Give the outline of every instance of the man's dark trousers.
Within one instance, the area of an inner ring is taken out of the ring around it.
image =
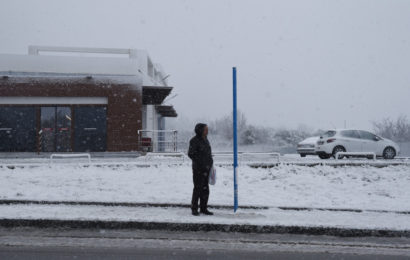
[[[208,185],[209,172],[198,171],[194,170],[193,173],[193,178],[194,186],[191,205],[191,209],[194,211],[198,211],[198,201],[200,201],[200,209],[201,211],[205,211],[207,210],[207,206],[209,195],[209,183]]]

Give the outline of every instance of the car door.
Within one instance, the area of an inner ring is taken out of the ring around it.
[[[359,133],[355,130],[344,130],[341,132],[341,136],[343,137],[341,144],[345,147],[346,151],[351,152],[359,152],[361,151],[361,147],[362,145]]]
[[[373,152],[377,153],[378,147],[379,145],[378,140],[375,135],[369,132],[365,131],[359,131],[359,132],[361,139],[361,151],[364,152]]]

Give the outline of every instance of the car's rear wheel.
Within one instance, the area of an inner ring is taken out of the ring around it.
[[[330,155],[324,154],[320,154],[318,155],[320,159],[329,159],[330,157]]]
[[[301,157],[306,157],[306,154],[300,154]]]
[[[333,150],[332,155],[336,160],[336,154],[340,152],[346,152],[346,149],[342,146],[336,146]],[[346,156],[339,156],[338,160],[339,159],[342,159]]]
[[[394,148],[392,147],[386,147],[383,152],[383,158],[386,159],[394,159],[395,155],[396,157],[396,152]]]

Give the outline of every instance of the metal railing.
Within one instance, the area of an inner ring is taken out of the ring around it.
[[[83,153],[79,154],[52,154],[50,155],[50,159],[49,163],[52,164],[54,158],[79,158],[84,157],[88,158],[88,163],[91,164],[91,155],[88,153]]]
[[[141,158],[146,162],[152,162],[161,163],[165,162],[168,163],[173,160],[176,159],[180,160],[182,163],[186,163],[190,162],[189,156],[183,152],[149,152]],[[242,152],[238,154],[239,163],[246,163],[250,162],[261,163],[270,163],[273,158],[276,163],[280,163],[280,157],[281,157],[280,153],[258,153],[246,152]],[[232,163],[233,159],[233,153],[213,153],[212,155],[214,159],[214,163]]]
[[[160,161],[163,159],[167,160],[168,159],[181,159],[182,163],[187,162],[188,157],[185,153],[179,152],[174,152],[172,153],[147,153],[144,157],[144,161],[147,162],[151,161],[154,159],[158,160],[156,161]]]
[[[274,158],[277,163],[280,163],[280,157],[281,157],[280,153],[274,152],[240,152],[239,151],[238,156],[239,163],[244,162],[252,158],[255,159],[251,161],[258,161],[258,159],[263,161],[264,162],[270,161],[270,160]],[[223,158],[229,158],[229,159],[233,158],[233,153],[229,153],[226,152],[222,153],[214,153],[213,155],[214,159],[218,160],[222,157]]]
[[[336,152],[335,159],[337,160],[341,159],[345,156],[362,157],[367,157],[371,156],[373,160],[376,160],[376,154],[373,152],[338,152],[337,154]]]
[[[141,151],[148,152],[178,152],[178,141],[177,137],[178,131],[176,130],[138,130],[138,143]]]

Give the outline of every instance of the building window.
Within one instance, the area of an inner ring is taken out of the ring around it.
[[[82,107],[75,107],[74,112],[74,151],[79,152],[95,152],[106,151],[106,138],[107,134],[106,129],[107,122],[106,115],[106,107],[99,107],[86,106]]]
[[[11,106],[9,107],[0,107],[0,151],[5,152],[36,152],[36,111],[35,107],[27,107]]]

